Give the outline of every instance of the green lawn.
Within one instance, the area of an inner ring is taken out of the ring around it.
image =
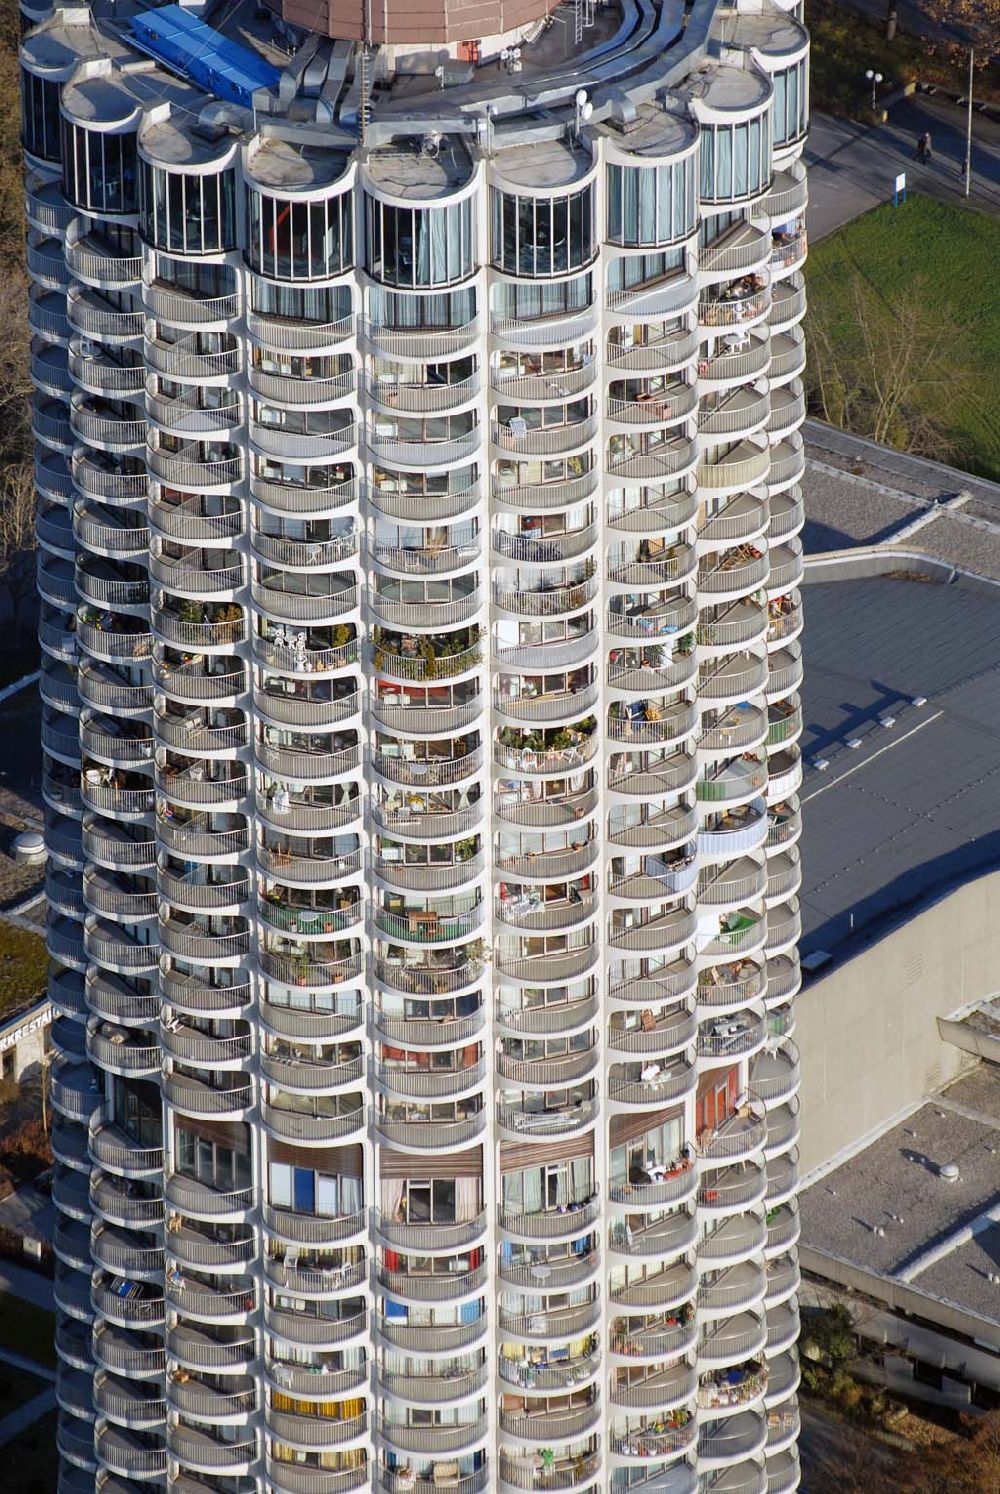
[[[5,1494],[51,1494],[57,1489],[59,1460],[56,1444],[57,1412],[52,1412],[34,1423],[31,1427],[3,1448],[3,1472],[0,1483]]]
[[[865,379],[865,323],[876,345],[897,347],[908,336],[916,346],[911,393],[890,444],[911,445],[909,438],[925,419],[931,428],[913,447],[935,456],[935,435],[940,437],[940,453],[955,465],[993,479],[1000,479],[1000,404],[995,395],[996,370],[1000,365],[1000,279],[989,267],[1000,264],[1000,219],[914,194],[898,208],[887,205],[875,209],[815,246],[810,252],[806,270],[810,311],[806,324],[812,367],[808,375],[812,407],[816,409],[817,378],[822,361],[820,335],[848,382]],[[861,413],[842,420],[830,409],[828,417],[865,435],[863,397],[853,407]],[[909,331],[902,330],[909,306]],[[888,357],[877,373],[883,378]]]
[[[48,1382],[0,1362],[0,1420],[38,1395],[48,1388]]]
[[[0,1346],[53,1369],[57,1363],[54,1342],[54,1318],[52,1313],[5,1293],[0,1293]]]

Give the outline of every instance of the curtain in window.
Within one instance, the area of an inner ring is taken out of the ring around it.
[[[400,1178],[381,1178],[381,1208],[383,1216],[390,1221],[395,1221],[401,1210],[404,1185],[404,1180]]]
[[[742,191],[759,191],[763,181],[764,173],[761,147],[762,141],[763,121],[758,119],[750,122],[748,138],[748,146],[747,185]]]
[[[710,200],[715,196],[714,183],[714,160],[715,130],[709,126],[705,126],[702,130],[700,141],[700,194],[703,199]]]
[[[466,1222],[475,1219],[480,1210],[480,1180],[475,1177],[460,1177],[456,1180],[455,1201],[456,1222]]]

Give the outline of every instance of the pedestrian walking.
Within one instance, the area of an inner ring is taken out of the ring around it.
[[[929,132],[924,131],[917,139],[916,159],[922,163],[926,163],[931,157],[931,138]]]
[[[924,157],[925,163],[931,162],[932,156],[932,138],[929,131],[924,133],[924,148],[925,152]]]

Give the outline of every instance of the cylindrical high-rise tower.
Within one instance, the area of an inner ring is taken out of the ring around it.
[[[470,1494],[780,1493],[797,1487],[796,1047],[801,526],[807,49],[800,7],[769,0],[615,0],[607,5],[446,7],[426,15],[288,1],[283,19],[246,2],[196,20],[183,7],[34,10],[23,0],[24,121],[35,419],[53,1025],[61,1493]]]

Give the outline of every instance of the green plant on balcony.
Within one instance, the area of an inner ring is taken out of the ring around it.
[[[243,614],[241,607],[234,602],[216,604],[209,608],[209,620],[213,623],[220,624],[241,622]]]
[[[205,619],[206,608],[204,603],[188,598],[181,601],[178,613],[179,618],[182,622],[195,624],[202,623]]]

